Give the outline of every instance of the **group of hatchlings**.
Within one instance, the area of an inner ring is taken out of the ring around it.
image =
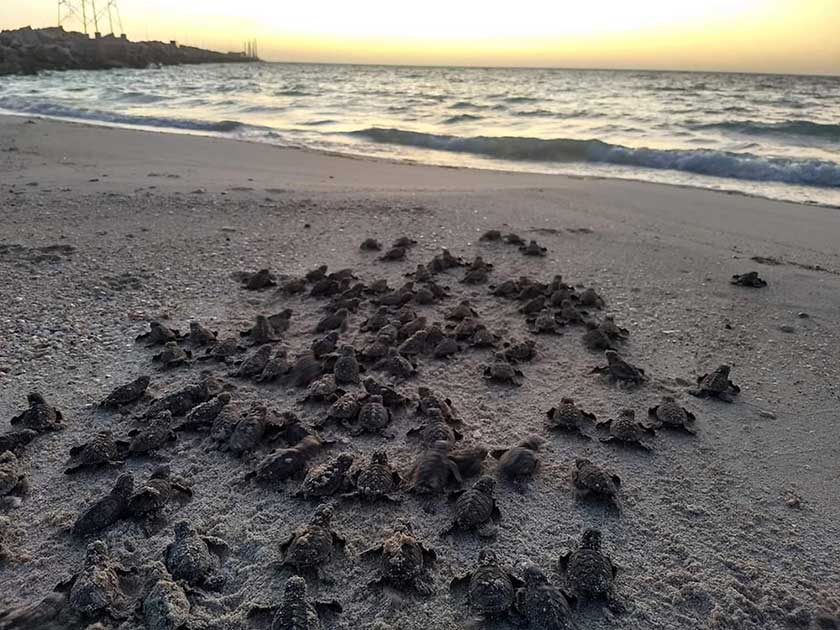
[[[231,414],[233,384],[208,375],[155,399],[140,414],[131,412],[147,395],[152,378],[144,374],[112,391],[100,405],[129,417],[133,426],[123,437],[104,430],[70,451],[66,475],[88,468],[122,465],[126,459],[162,450],[183,431],[206,431],[217,448],[244,457],[264,443],[285,442],[257,461],[243,479],[271,485],[301,479],[293,496],[321,501],[310,521],[281,543],[282,563],[294,571],[278,604],[252,605],[249,614],[271,614],[271,630],[317,630],[324,615],[341,611],[339,603],[310,600],[304,575],[330,580],[321,570],[344,539],[330,527],[336,503],[349,500],[400,502],[403,491],[427,496],[424,509],[434,511],[433,496],[444,494],[453,500],[453,517],[442,537],[457,529],[492,538],[500,514],[494,497],[496,478],[481,472],[487,455],[495,459],[498,476],[519,486],[537,471],[542,438],[532,434],[513,447],[460,446],[462,423],[449,399],[421,385],[412,399],[396,388],[417,374],[420,360],[445,360],[472,347],[492,349],[494,359],[481,370],[489,382],[522,385],[521,365],[536,358],[536,341],[505,338],[489,330],[467,299],[445,312],[445,323],[429,322],[414,306],[432,306],[450,297],[451,287],[439,283],[453,269],[464,268],[461,284],[487,284],[493,267],[478,255],[470,264],[444,250],[425,265],[418,265],[404,285],[393,290],[384,279],[362,284],[350,269],[329,273],[325,265],[299,277],[277,278],[267,270],[238,275],[245,289],[258,291],[277,286],[278,295],[304,294],[328,301],[310,347],[292,358],[280,343],[290,326],[293,310],[257,317],[252,327],[224,339],[195,321],[186,335],[156,320],[137,340],[162,349],[152,358],[164,370],[203,362],[209,369],[218,363],[230,378],[281,384],[306,390],[299,403],[329,405],[316,423],[307,425],[293,412],[278,414],[257,400]],[[227,545],[180,520],[162,561],[141,569],[120,567],[100,540],[89,544],[83,570],[58,585],[54,594],[33,605],[0,612],[0,630],[79,626],[122,621],[138,614],[149,630],[189,628],[191,592],[224,588]],[[480,551],[475,569],[451,580],[452,593],[464,592],[471,609],[483,618],[505,617],[513,623],[545,630],[574,628],[573,605],[580,599],[601,599],[617,614],[626,607],[613,588],[617,568],[603,551],[600,531],[588,528],[576,549],[559,553],[556,568],[564,583],[558,588],[536,564],[509,566],[489,547]],[[608,315],[597,321],[591,313],[604,308],[604,299],[593,290],[568,285],[557,275],[547,284],[524,277],[489,286],[493,296],[517,302],[532,335],[561,334],[567,326],[582,326],[585,347],[603,352],[608,364],[591,370],[624,384],[639,385],[647,380],[644,370],[624,360],[616,349],[629,334]],[[139,519],[150,536],[166,525],[163,515],[170,502],[190,499],[193,489],[161,464],[139,485],[131,474],[122,474],[110,492],[81,511],[70,532],[80,539],[90,538],[121,519]],[[602,423],[566,396],[546,413],[546,428],[592,437],[590,426],[600,431],[600,441],[651,449],[645,438],[661,427],[693,433],[694,414],[666,395],[640,422],[631,408]],[[435,550],[417,538],[410,523],[400,520],[382,543],[359,554],[379,561],[379,574],[369,585],[385,584],[427,596],[434,592]],[[37,393],[31,393],[28,408],[11,420],[14,430],[0,436],[0,499],[8,506],[19,502],[28,489],[21,454],[39,435],[64,428],[64,415]],[[353,435],[372,434],[392,439],[393,420],[408,404],[415,405],[422,422],[406,434],[423,445],[411,469],[401,472],[389,463],[387,451],[379,449],[363,464],[346,452],[319,466],[309,466],[312,457],[340,442],[319,433],[334,424]],[[569,477],[578,497],[607,501],[619,509],[619,477],[588,459],[576,459]],[[728,365],[700,377],[691,394],[730,402],[740,389],[730,381]],[[546,249],[512,234],[489,231],[480,241],[514,244],[527,256],[546,256]],[[359,328],[368,335],[361,348],[340,341],[351,319],[367,302],[372,311]],[[379,260],[401,261],[416,242],[399,238]],[[0,521],[0,563],[6,553],[5,521]],[[367,239],[362,251],[381,251],[378,241]],[[462,487],[464,477],[479,476],[469,488]],[[376,380],[371,371],[381,372],[392,384]],[[763,287],[750,275],[742,285]]]

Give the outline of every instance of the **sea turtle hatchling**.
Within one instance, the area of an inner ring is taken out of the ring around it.
[[[571,470],[571,481],[578,499],[595,499],[605,501],[620,509],[621,507],[618,494],[621,484],[621,478],[585,458],[577,458]]]
[[[583,427],[593,422],[597,422],[597,417],[593,414],[585,411],[578,407],[573,399],[569,397],[562,397],[559,405],[550,409],[546,413],[547,420],[546,422],[549,429],[570,432],[576,432],[586,439],[591,439],[591,436],[585,431]]]
[[[190,321],[189,326],[188,341],[194,346],[210,346],[218,343],[218,335],[216,331],[212,331],[196,321]]]
[[[712,372],[701,376],[697,378],[698,387],[694,389],[689,390],[689,394],[698,397],[705,397],[716,398],[725,402],[733,403],[735,395],[740,392],[740,388],[729,379],[731,367],[725,364],[720,366]]]
[[[547,309],[545,309],[533,317],[526,318],[526,323],[531,333],[536,334],[549,334],[562,335],[562,323],[560,323],[554,313]]]
[[[266,483],[283,482],[291,478],[300,477],[305,473],[309,460],[320,451],[323,445],[322,441],[314,436],[307,436],[294,446],[283,449],[276,449],[265,456],[259,463],[254,471],[246,474],[245,479],[255,478],[259,481]]]
[[[99,405],[104,408],[118,408],[132,403],[143,397],[150,383],[151,378],[147,375],[141,375],[132,381],[117,387],[107,395]]]
[[[135,340],[139,342],[144,342],[148,348],[155,345],[165,345],[167,342],[176,341],[182,337],[177,329],[173,329],[165,325],[158,321],[149,321],[150,330],[148,332],[138,335]]]
[[[192,496],[192,490],[179,479],[172,475],[169,465],[162,465],[155,469],[148,480],[130,495],[128,505],[128,511],[134,516],[144,516],[157,513],[165,508],[175,493],[179,492],[187,496]]]
[[[338,357],[333,368],[333,372],[337,383],[342,384],[359,384],[359,379],[360,367],[356,357],[356,353],[355,349],[352,345],[344,344],[338,350]]]
[[[508,362],[502,358],[496,358],[491,364],[482,366],[482,375],[485,380],[500,383],[508,383],[518,387],[522,385],[523,373]]]
[[[165,342],[163,349],[158,353],[152,356],[152,361],[156,362],[160,364],[161,369],[166,370],[187,365],[191,362],[192,352],[183,348],[175,341]]]
[[[329,582],[329,578],[322,570],[322,566],[331,559],[334,547],[343,545],[345,541],[339,534],[332,530],[331,521],[334,513],[333,506],[326,504],[320,504],[308,524],[297,530],[280,543],[280,547],[283,557],[282,564],[290,566],[296,570],[315,570],[322,581]]]
[[[502,240],[502,233],[498,230],[487,230],[479,239],[479,241],[492,242],[497,242]]]
[[[245,289],[253,291],[259,291],[276,285],[275,276],[267,269],[261,269],[255,272],[245,272],[240,275],[241,283]]]
[[[367,393],[373,395],[378,395],[382,397],[382,403],[390,409],[394,409],[406,406],[411,402],[409,398],[400,394],[397,390],[390,386],[378,382],[372,377],[366,377],[363,382],[363,386]]]
[[[297,356],[289,374],[291,383],[298,388],[308,387],[311,383],[322,375],[323,369],[321,362],[311,353],[304,353]]]
[[[347,393],[338,387],[334,374],[326,374],[310,384],[305,395],[301,398],[301,402],[322,401],[332,404],[340,397]]]
[[[80,538],[99,531],[113,524],[127,515],[129,500],[134,488],[134,478],[129,472],[119,476],[113,489],[106,495],[85,508],[76,519],[72,528],[73,535]]]
[[[245,378],[253,378],[259,376],[264,370],[274,350],[271,345],[266,344],[260,346],[250,355],[243,360],[235,371],[230,374],[230,376]]]
[[[189,620],[191,605],[184,589],[171,577],[163,564],[157,561],[150,567],[146,580],[145,595],[140,606],[146,630],[173,630],[186,629]]]
[[[60,584],[58,588],[68,592],[68,604],[78,614],[87,619],[101,619],[124,620],[130,616],[132,600],[128,594],[134,589],[132,584],[136,571],[128,570],[109,557],[107,546],[101,541],[95,541],[87,546],[83,569],[67,581]]]
[[[368,395],[361,406],[355,424],[349,428],[352,434],[359,434],[363,432],[380,434],[384,433],[391,422],[392,418],[391,412],[384,404],[382,396],[378,395]]]
[[[585,347],[591,351],[602,352],[606,350],[614,350],[613,344],[613,340],[599,325],[594,322],[586,322],[587,330],[583,335],[581,339]]]
[[[379,450],[373,453],[369,463],[363,467],[356,469],[350,477],[351,484],[354,489],[342,496],[346,498],[357,497],[370,500],[384,499],[394,502],[398,502],[394,495],[403,481],[399,473],[390,465],[386,451]]]
[[[335,331],[331,331],[318,338],[311,344],[310,349],[314,357],[319,360],[336,350],[339,338],[339,333]]]
[[[650,436],[655,434],[654,429],[635,420],[635,411],[631,409],[622,409],[617,418],[604,421],[599,423],[598,426],[603,426],[609,430],[609,436],[599,438],[601,442],[614,442],[626,445],[635,446],[649,451],[653,449],[650,445],[643,441],[643,436]]]
[[[478,312],[474,309],[468,300],[462,300],[458,305],[448,311],[445,317],[449,320],[456,321],[461,321],[468,318],[478,318],[479,316]]]
[[[198,404],[189,411],[184,419],[179,425],[174,428],[177,430],[195,430],[207,427],[211,425],[223,410],[230,402],[232,398],[230,392],[223,392],[205,402]]]
[[[369,585],[391,585],[400,590],[413,590],[422,595],[427,596],[434,594],[434,585],[430,570],[437,558],[436,552],[418,540],[409,522],[401,520],[396,523],[392,534],[379,545],[362,552],[361,558],[380,556],[380,574]]]
[[[317,323],[314,332],[317,333],[325,333],[334,330],[346,331],[349,314],[348,309],[340,309],[336,311],[328,314]]]
[[[226,542],[217,537],[201,535],[188,521],[179,521],[174,527],[174,540],[167,545],[164,553],[165,565],[175,580],[181,580],[190,585],[200,585],[212,590],[219,590],[224,584],[224,576],[219,572],[229,547]]]
[[[425,386],[420,386],[417,391],[418,395],[418,399],[417,414],[429,415],[431,410],[437,410],[449,424],[457,424],[461,422],[458,418],[451,399],[436,392]]]
[[[416,367],[409,360],[404,357],[394,348],[389,348],[386,356],[377,363],[375,367],[386,372],[395,378],[404,379],[410,378],[416,374]]]
[[[473,571],[464,574],[453,579],[450,584],[454,590],[466,585],[470,608],[483,617],[480,621],[502,617],[510,613],[515,601],[516,589],[524,586],[524,582],[510,570],[504,567],[500,557],[493,549],[484,548],[479,552],[477,566]]]
[[[606,374],[613,380],[638,385],[645,381],[646,377],[644,370],[622,359],[616,351],[612,350],[606,350],[605,355],[608,365],[594,368],[590,372],[595,373]]]
[[[547,249],[541,246],[534,240],[530,240],[527,245],[521,245],[519,248],[524,255],[529,256],[543,257],[546,255]]]
[[[278,606],[255,606],[248,615],[252,615],[262,610],[275,611],[270,626],[270,630],[322,630],[321,616],[331,613],[336,614],[343,612],[341,605],[335,601],[313,601],[308,597],[306,580],[301,576],[293,575],[288,578],[285,585],[282,600]]]
[[[649,416],[653,421],[653,427],[658,428],[663,427],[682,431],[692,434],[696,434],[695,430],[691,425],[696,419],[693,413],[678,404],[673,396],[663,396],[661,402],[657,405],[649,409]]]
[[[284,348],[276,348],[273,353],[265,364],[260,374],[255,376],[254,380],[259,383],[264,383],[273,382],[288,374],[292,367],[289,362],[288,357],[288,351]]]
[[[25,475],[22,463],[14,453],[10,451],[6,451],[0,454],[0,498],[13,494],[21,494],[26,488]]]
[[[626,607],[614,591],[614,582],[618,569],[602,550],[602,535],[599,530],[590,528],[584,531],[579,548],[574,551],[564,550],[559,557],[559,567],[564,575],[570,594],[578,600],[604,600],[614,613],[623,613]]]
[[[629,331],[625,328],[621,327],[616,324],[614,316],[610,315],[606,315],[598,325],[598,329],[608,336],[612,340],[617,340],[626,339],[629,335]]]
[[[70,458],[65,469],[65,474],[72,474],[86,468],[105,466],[117,466],[125,463],[125,457],[127,453],[128,443],[115,440],[111,431],[101,431],[85,443],[70,448]]]
[[[526,619],[530,627],[541,630],[574,630],[578,627],[574,623],[570,600],[565,593],[552,584],[544,572],[534,564],[526,564],[522,571],[524,582],[524,586],[516,591],[515,604],[516,611]]]
[[[451,495],[455,500],[453,522],[441,532],[441,537],[456,529],[467,530],[475,530],[481,537],[490,537],[495,535],[495,528],[492,524],[501,519],[501,514],[496,504],[494,494],[496,482],[492,477],[486,475],[479,478],[471,488],[455,492]]]
[[[401,246],[393,246],[386,251],[383,255],[378,258],[378,260],[383,261],[399,261],[404,259],[406,255],[407,249]]]
[[[536,345],[534,341],[529,339],[524,341],[512,340],[504,344],[504,350],[502,353],[504,359],[511,363],[517,363],[528,362],[534,359],[536,355]]]
[[[310,469],[300,486],[293,494],[293,496],[307,498],[322,498],[334,495],[348,484],[347,474],[354,462],[354,457],[347,453],[342,453],[335,459]]]
[[[23,452],[25,447],[29,444],[38,436],[37,432],[31,429],[21,429],[0,434],[0,453],[10,451],[19,457]]]
[[[30,429],[40,434],[46,432],[62,430],[65,426],[62,412],[46,402],[45,398],[39,392],[32,392],[27,395],[28,408],[11,419],[10,424],[14,426],[18,425],[22,428],[26,429]]]
[[[360,249],[364,251],[379,251],[383,248],[380,242],[374,238],[367,238],[360,244]]]
[[[458,484],[462,483],[462,477],[457,465],[449,456],[449,443],[445,441],[437,441],[421,453],[418,457],[408,476],[407,483],[407,488],[411,491],[418,494],[438,494],[443,492],[450,480],[455,480]]]
[[[163,411],[150,418],[146,419],[145,424],[129,431],[127,435],[131,438],[128,447],[128,453],[133,454],[141,454],[156,450],[165,446],[168,442],[176,440],[177,436],[174,430],[172,414],[168,411]]]
[[[767,282],[759,277],[758,271],[751,271],[746,273],[732,275],[731,284],[753,288],[762,288],[767,286]]]
[[[473,445],[449,449],[449,457],[456,465],[463,478],[475,476],[481,473],[483,464],[489,452],[488,448],[482,445]]]
[[[511,480],[520,480],[532,476],[536,471],[539,465],[539,457],[537,453],[545,441],[538,435],[529,435],[516,446],[508,449],[495,449],[490,451],[491,456],[498,460],[497,471],[501,476]]]

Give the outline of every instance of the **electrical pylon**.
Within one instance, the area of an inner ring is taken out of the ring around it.
[[[102,30],[100,26],[109,28],[107,34],[115,35],[124,33],[117,0],[99,0],[99,5],[97,9],[97,0],[58,0],[57,4],[58,26],[67,26],[76,27],[81,26],[84,33],[90,35],[92,27],[94,35],[102,35]],[[115,22],[119,30],[115,30]]]

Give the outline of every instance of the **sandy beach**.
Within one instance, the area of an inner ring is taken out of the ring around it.
[[[300,404],[301,389],[228,377],[229,368],[213,362],[161,372],[137,337],[154,318],[185,331],[193,319],[226,337],[250,326],[256,315],[294,310],[282,342],[292,354],[309,349],[326,300],[243,290],[232,274],[266,268],[279,275],[300,276],[324,263],[334,270],[350,267],[366,285],[385,277],[393,288],[444,248],[468,261],[479,255],[494,265],[488,284],[461,285],[459,269],[440,275],[453,296],[436,305],[415,307],[430,323],[467,298],[488,328],[506,338],[535,339],[538,358],[521,366],[523,387],[489,385],[480,374],[492,352],[468,348],[446,361],[420,357],[417,375],[397,387],[409,396],[422,384],[450,397],[464,424],[462,443],[511,447],[533,432],[545,438],[540,469],[522,491],[500,480],[495,493],[502,519],[491,543],[470,533],[438,536],[452,519],[451,504],[441,497],[430,514],[412,494],[396,505],[336,501],[333,527],[347,538],[347,547],[326,566],[333,582],[310,581],[313,597],[340,601],[344,612],[325,623],[326,628],[460,629],[471,615],[462,595],[449,591],[450,580],[474,567],[479,550],[491,544],[511,565],[528,560],[553,573],[561,548],[575,546],[587,526],[602,529],[605,549],[619,568],[615,587],[628,606],[621,616],[596,603],[583,602],[574,614],[580,628],[781,630],[812,627],[819,612],[840,612],[840,445],[837,422],[840,392],[840,210],[702,190],[628,181],[432,167],[207,138],[0,115],[0,432],[26,405],[26,394],[36,389],[65,414],[67,429],[40,437],[21,455],[30,491],[3,513],[0,609],[36,602],[83,565],[86,544],[68,533],[80,509],[110,491],[122,471],[142,480],[163,460],[193,488],[192,501],[169,506],[164,527],[149,537],[135,520],[122,520],[97,535],[126,567],[160,561],[180,519],[229,543],[223,590],[192,598],[191,629],[266,628],[264,621],[245,618],[249,602],[277,603],[290,570],[278,566],[281,541],[310,520],[317,503],[290,496],[297,483],[271,488],[241,481],[273,446],[266,444],[240,458],[214,448],[206,432],[186,432],[156,455],[130,458],[124,466],[63,474],[70,448],[106,428],[124,436],[144,402],[123,416],[95,406],[112,388],[149,373],[153,397],[194,381],[206,370],[229,383],[237,406],[260,400],[278,412],[293,410],[308,423],[324,416],[326,404]],[[583,347],[581,327],[567,327],[562,336],[530,335],[516,302],[496,299],[487,286],[524,275],[547,283],[556,275],[595,289],[629,335],[621,355],[645,370],[650,380],[640,388],[620,388],[589,371],[605,359]],[[629,406],[641,420],[663,395],[672,395],[696,415],[696,437],[660,429],[649,453],[545,430],[545,412],[567,395],[604,421]],[[386,538],[398,518],[410,520],[419,538],[436,550],[433,596],[393,595],[364,586],[376,575],[377,563],[357,555]],[[421,447],[405,433],[418,422],[412,407],[394,415],[394,437],[350,436],[335,424],[322,431],[340,441],[316,457],[318,464],[347,451],[361,464],[382,447],[401,471],[408,471]],[[576,457],[587,457],[621,476],[622,512],[576,499],[568,477]],[[726,362],[742,392],[731,405],[686,394],[694,378]],[[403,234],[419,241],[401,262],[383,262],[358,247],[369,236],[387,245]],[[487,229],[514,232],[547,248],[546,257],[525,257],[513,246],[478,241]],[[376,308],[365,303],[351,318],[342,339],[360,349],[369,336],[359,326]],[[769,284],[763,290],[732,286],[731,276],[756,269]],[[141,616],[109,626],[142,629]],[[512,627],[502,620],[486,627]]]

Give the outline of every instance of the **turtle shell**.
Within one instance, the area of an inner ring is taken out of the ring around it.
[[[284,559],[284,563],[296,566],[313,567],[329,560],[332,554],[333,536],[329,530],[319,525],[310,525],[295,534],[288,546]]]
[[[513,605],[515,597],[515,588],[507,572],[497,566],[481,566],[474,572],[470,581],[468,590],[470,602],[473,608],[482,613],[490,615],[500,614],[508,610]]]
[[[495,510],[495,501],[491,490],[486,490],[479,487],[473,487],[459,496],[455,505],[455,521],[458,526],[465,529],[471,529],[479,527],[491,520]],[[475,485],[478,486],[481,480]]]
[[[584,548],[572,553],[568,560],[566,568],[566,575],[569,582],[575,592],[585,597],[599,597],[607,594],[610,590],[614,576],[612,564],[603,554],[596,550]]]
[[[388,579],[398,583],[410,583],[423,573],[425,560],[422,546],[410,532],[396,532],[383,543],[382,550],[382,567],[383,575]]]

